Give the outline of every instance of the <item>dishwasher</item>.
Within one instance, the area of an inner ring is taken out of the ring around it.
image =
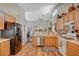
[[[39,36],[38,38],[37,36],[37,46],[39,47],[43,47],[44,45],[44,37],[43,36]]]

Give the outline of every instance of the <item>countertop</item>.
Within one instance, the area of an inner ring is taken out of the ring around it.
[[[0,38],[0,43],[5,42],[3,41],[11,40],[9,39],[8,39]]]
[[[79,40],[66,40],[68,41],[74,44],[75,44],[79,45]]]
[[[36,35],[33,36],[35,37],[46,36],[59,36],[58,33],[54,32],[53,32],[49,34],[48,34]]]

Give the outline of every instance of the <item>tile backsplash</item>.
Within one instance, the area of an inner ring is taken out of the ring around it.
[[[0,30],[0,38],[3,38],[3,30]]]
[[[1,30],[0,32],[0,39],[1,37]]]

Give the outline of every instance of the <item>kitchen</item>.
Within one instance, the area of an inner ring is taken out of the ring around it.
[[[79,12],[79,4],[77,3],[28,3],[30,4],[24,3],[26,4],[20,3],[2,3],[4,4],[0,4],[0,56],[79,56],[79,22],[78,18]]]

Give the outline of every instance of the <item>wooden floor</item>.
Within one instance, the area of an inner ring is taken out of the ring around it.
[[[49,46],[45,47],[37,47],[32,45],[34,44],[30,43],[25,43],[27,44],[23,47],[21,51],[16,54],[16,56],[62,56],[61,53],[59,53],[58,49],[54,47],[47,47]]]

